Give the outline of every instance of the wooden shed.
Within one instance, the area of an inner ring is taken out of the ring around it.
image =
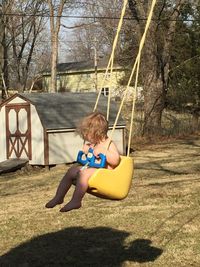
[[[33,93],[15,94],[0,105],[0,162],[14,158],[19,158],[28,159],[30,164],[35,165],[51,165],[65,163],[70,163],[76,160],[78,150],[82,147],[83,141],[79,136],[75,134],[75,129],[79,120],[87,114],[92,111],[97,97],[96,93],[75,93],[68,92],[64,93]],[[117,145],[121,154],[125,152],[125,140],[124,136],[125,126],[125,122],[120,118],[115,131],[113,138]],[[111,106],[109,125],[111,130],[118,110],[116,103],[112,101]],[[107,98],[102,96],[97,109],[105,113],[107,104]]]

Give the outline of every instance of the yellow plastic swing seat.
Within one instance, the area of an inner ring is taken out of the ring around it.
[[[109,199],[117,200],[121,200],[125,198],[127,196],[130,189],[133,176],[134,166],[133,158],[131,157],[121,156],[121,160],[119,165],[113,170],[105,169],[97,169],[94,174],[93,174],[89,180],[89,184],[88,193],[89,193],[98,197]]]

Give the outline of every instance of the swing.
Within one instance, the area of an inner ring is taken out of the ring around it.
[[[100,162],[98,163],[95,162],[96,158],[93,154],[93,149],[90,148],[87,157],[83,151],[79,151],[77,158],[77,162],[78,162],[85,166],[93,167],[98,168],[89,180],[89,187],[87,192],[98,197],[109,199],[118,200],[124,199],[128,194],[130,188],[133,175],[133,159],[130,157],[120,156],[120,164],[114,169],[110,170],[104,168],[106,164],[106,155],[102,154],[99,154]]]
[[[121,156],[121,160],[119,165],[114,169],[113,170],[105,169],[101,168],[96,170],[89,180],[89,184],[88,193],[89,193],[98,197],[104,198],[106,199],[121,200],[125,198],[127,196],[131,186],[131,183],[133,175],[133,161],[132,157]]]
[[[153,10],[157,0],[152,0],[149,14],[143,35],[142,36],[139,46],[139,50],[134,64],[132,70],[125,92],[120,105],[119,110],[114,123],[110,138],[111,140],[121,111],[135,70],[136,70],[136,74],[134,90],[132,106],[131,120],[130,127],[129,135],[127,156],[121,156],[120,163],[116,168],[111,170],[109,169],[102,168],[102,166],[95,166],[98,168],[90,178],[87,192],[98,197],[114,200],[121,200],[127,197],[131,186],[132,178],[133,180],[134,165],[133,158],[129,156],[130,152],[131,139],[133,124],[134,109],[135,109],[136,94],[138,78],[140,61],[142,48],[143,48],[145,39],[151,20],[153,14]],[[110,82],[113,67],[114,53],[118,37],[120,31],[128,0],[124,0],[124,4],[121,15],[115,39],[114,40],[112,51],[101,87],[99,88],[103,88],[103,84],[110,67]],[[83,163],[87,165],[94,164],[95,160],[94,156],[90,155]],[[109,118],[110,94],[109,92],[108,98],[107,117],[107,121]],[[100,89],[95,106],[93,111],[95,111],[101,94],[101,90]],[[78,156],[80,161],[82,160],[82,152],[79,152]],[[105,154],[103,158],[105,162],[106,155]],[[107,148],[109,148],[109,144]]]

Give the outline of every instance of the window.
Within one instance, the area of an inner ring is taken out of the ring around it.
[[[109,94],[109,88],[107,87],[101,89],[101,94],[105,96],[108,96]]]

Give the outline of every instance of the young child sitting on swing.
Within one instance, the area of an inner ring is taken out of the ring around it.
[[[92,148],[94,156],[98,159],[98,156],[100,153],[105,154],[106,152],[106,164],[105,168],[110,169],[114,169],[119,164],[120,160],[120,156],[116,146],[107,136],[108,128],[108,123],[106,119],[102,113],[98,112],[94,112],[83,118],[77,130],[78,134],[83,138],[84,144],[82,150],[87,155],[89,148]],[[71,200],[63,207],[59,210],[62,212],[67,212],[74,209],[80,209],[82,200],[88,188],[88,182],[90,178],[96,170],[94,167],[82,166],[76,164],[69,169],[62,179],[58,187],[55,196],[44,206],[47,208],[52,208],[59,204],[63,204],[64,198],[74,181],[76,182],[76,186]]]

